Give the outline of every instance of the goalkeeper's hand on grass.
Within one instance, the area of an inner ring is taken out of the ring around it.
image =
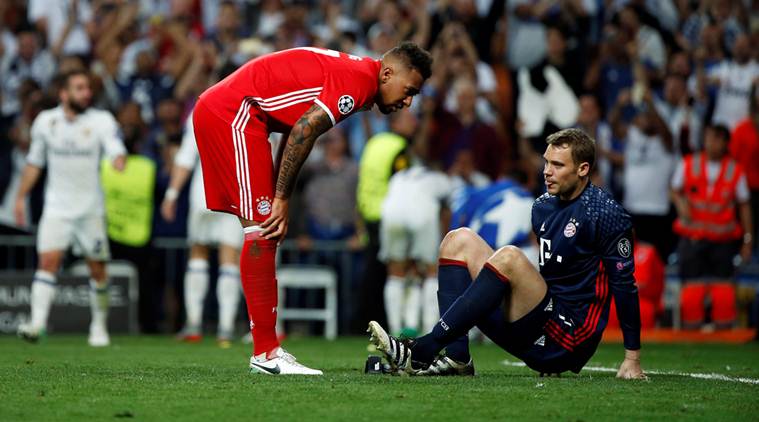
[[[631,351],[633,350],[625,350],[625,358],[617,373],[617,378],[626,379],[649,379],[647,377],[641,368],[640,361],[640,350]]]

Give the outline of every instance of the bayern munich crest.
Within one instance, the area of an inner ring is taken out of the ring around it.
[[[271,213],[272,207],[271,203],[268,199],[267,197],[261,197],[256,199],[257,204],[256,206],[257,212],[261,215],[267,215]]]
[[[353,110],[355,103],[353,98],[349,95],[344,95],[339,98],[338,103],[338,108],[341,114],[345,115],[349,113]]]
[[[563,232],[565,236],[565,237],[569,238],[573,237],[576,233],[577,232],[577,228],[574,222],[570,221],[565,227]]]

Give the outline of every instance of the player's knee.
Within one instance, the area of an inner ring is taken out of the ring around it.
[[[507,245],[497,250],[487,261],[489,263],[504,273],[510,273],[515,268],[527,261],[527,258],[519,248],[511,245]]]
[[[57,256],[46,254],[41,254],[39,260],[39,269],[53,274],[57,273],[60,265],[60,260]]]
[[[439,254],[439,256],[453,259],[460,258],[467,249],[467,246],[472,244],[472,243],[476,238],[477,234],[469,228],[463,227],[461,228],[455,229],[448,232],[441,243]]]
[[[101,262],[90,264],[89,268],[90,272],[90,277],[95,280],[102,281],[106,279],[106,271],[105,264]]]

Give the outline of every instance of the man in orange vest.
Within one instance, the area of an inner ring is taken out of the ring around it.
[[[681,296],[682,322],[687,329],[699,328],[705,319],[704,300],[707,294],[711,296],[712,311],[711,320],[717,328],[731,328],[736,317],[735,290],[731,281],[734,270],[733,258],[739,253],[744,262],[750,258],[752,243],[752,225],[747,182],[742,166],[728,156],[729,131],[723,125],[707,126],[704,141],[704,151],[687,156],[679,162],[672,181],[672,195],[678,214],[673,230],[681,237],[678,253],[680,264],[680,275],[684,283]]]

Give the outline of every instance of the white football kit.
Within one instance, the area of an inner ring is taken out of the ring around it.
[[[185,129],[181,146],[174,159],[174,164],[189,169],[194,169],[190,189],[188,225],[188,240],[191,244],[212,245],[225,244],[240,250],[244,239],[240,221],[233,215],[220,212],[214,212],[207,209],[203,184],[203,178],[191,115],[186,120]]]
[[[110,159],[127,153],[118,135],[118,124],[109,112],[91,108],[71,120],[66,119],[62,106],[40,112],[31,129],[31,144],[27,159],[27,163],[40,168],[47,167],[47,176],[42,217],[38,229],[37,249],[39,253],[55,250],[64,250],[73,245],[74,252],[91,259],[106,260],[110,258],[105,221],[104,201],[99,172],[100,161],[104,155]]]
[[[383,202],[380,226],[380,247],[379,258],[383,261],[403,261],[410,259],[433,265],[437,263],[439,243],[441,239],[440,214],[441,203],[446,199],[451,189],[451,181],[445,174],[422,166],[414,166],[397,173],[390,180],[387,194]]]

